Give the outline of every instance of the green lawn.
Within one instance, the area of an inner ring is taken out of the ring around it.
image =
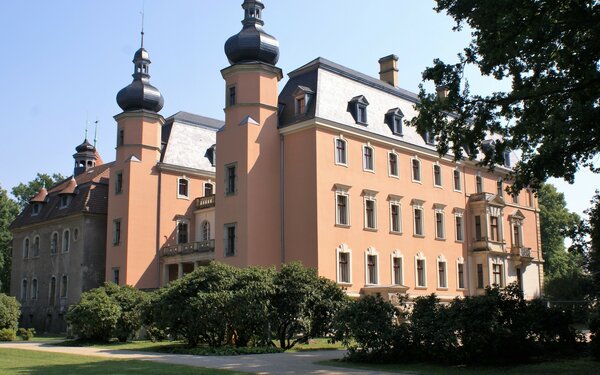
[[[171,365],[153,362],[133,360],[111,360],[104,358],[62,354],[13,349],[0,349],[0,375],[73,375],[77,374],[94,375],[118,375],[129,374],[160,375],[168,374],[187,375],[225,375],[246,374],[248,373],[175,365]]]
[[[600,362],[594,361],[588,358],[582,359],[569,359],[544,362],[544,363],[522,365],[501,367],[467,367],[445,366],[429,364],[404,364],[382,365],[359,364],[348,362],[335,360],[318,362],[319,364],[345,368],[360,369],[379,371],[411,373],[411,374],[444,375],[520,375],[540,374],[549,375],[558,374],[563,375],[598,374],[600,370]]]
[[[288,350],[288,352],[300,352],[304,351],[325,350],[336,350],[345,349],[343,345],[339,341],[333,344],[329,342],[329,338],[318,338],[314,339],[310,339],[308,344],[299,344],[295,345],[292,349]]]

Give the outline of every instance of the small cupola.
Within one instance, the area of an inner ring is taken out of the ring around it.
[[[225,44],[225,53],[229,61],[233,65],[238,63],[251,62],[261,62],[272,65],[277,63],[279,56],[279,43],[276,38],[266,33],[263,29],[264,22],[261,17],[265,5],[259,0],[244,0],[242,6],[245,16],[242,22],[243,26],[242,30],[237,34],[229,38]]]
[[[79,175],[84,172],[95,167],[97,162],[97,154],[95,146],[90,143],[86,138],[81,144],[76,147],[76,153],[72,156],[75,160],[74,172],[74,176]]]
[[[158,89],[149,83],[149,66],[151,62],[147,50],[143,47],[144,35],[142,30],[141,47],[135,52],[133,60],[134,66],[133,80],[131,84],[120,90],[117,95],[117,103],[123,111],[146,110],[154,112],[159,112],[162,108],[164,104],[164,98]]]

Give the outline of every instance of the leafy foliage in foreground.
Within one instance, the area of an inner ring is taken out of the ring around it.
[[[21,306],[15,297],[9,296],[0,292],[0,329],[6,328],[15,331],[17,330],[19,318],[21,314],[20,310]]]
[[[341,339],[350,348],[348,357],[351,361],[368,362],[409,362],[420,361],[453,364],[473,363],[487,364],[517,363],[526,361],[534,357],[573,353],[580,349],[581,339],[571,327],[572,319],[569,314],[557,309],[548,308],[539,300],[525,301],[520,290],[513,284],[505,289],[487,288],[485,295],[454,299],[450,304],[440,304],[435,295],[417,297],[411,307],[405,302],[400,312],[394,312],[395,307],[378,296],[364,297],[352,303],[339,314],[339,326],[336,339]],[[397,316],[404,316],[407,320],[399,324]]]

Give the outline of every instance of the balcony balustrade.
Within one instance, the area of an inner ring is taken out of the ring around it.
[[[174,245],[172,246],[164,246],[160,251],[160,257],[166,257],[196,253],[209,253],[214,252],[215,243],[214,239],[211,240]]]
[[[197,209],[203,209],[215,207],[215,195],[211,195],[207,196],[201,197],[195,199],[196,210]]]

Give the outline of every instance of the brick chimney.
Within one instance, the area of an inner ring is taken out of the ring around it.
[[[379,59],[380,69],[380,80],[384,81],[395,87],[398,87],[398,70],[397,66],[398,56],[391,54],[393,55],[386,56]]]

